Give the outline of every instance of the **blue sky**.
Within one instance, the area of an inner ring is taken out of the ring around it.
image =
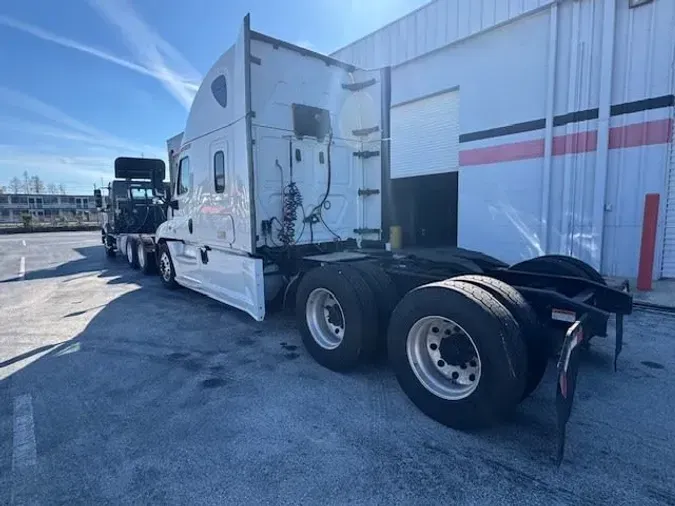
[[[235,40],[245,13],[250,12],[254,30],[326,53],[333,51],[424,4],[427,0],[197,0],[190,2],[171,0],[26,0],[0,3],[0,122],[0,185],[7,185],[12,177],[22,175],[25,170],[48,183],[62,184],[71,192],[91,191],[94,185],[111,179],[113,158],[120,155],[165,157],[165,140],[183,129],[191,100],[201,79],[213,63]]]

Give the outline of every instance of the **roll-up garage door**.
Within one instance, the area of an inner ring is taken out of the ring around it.
[[[675,278],[675,121],[673,121],[673,135],[671,139],[668,170],[668,182],[666,192],[664,244],[662,260],[662,277],[669,278]]]
[[[391,178],[400,178],[443,173],[457,170],[459,166],[459,91],[455,90],[432,95],[424,98],[392,106],[390,119],[391,123]]]

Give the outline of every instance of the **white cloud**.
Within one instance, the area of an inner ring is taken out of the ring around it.
[[[90,5],[107,21],[119,30],[125,43],[141,65],[155,74],[166,77],[161,81],[165,88],[188,110],[195,95],[194,85],[186,85],[185,80],[178,76],[186,76],[188,82],[193,83],[201,80],[199,74],[176,49],[146,23],[127,0],[89,0]]]
[[[201,78],[198,72],[188,66],[190,76],[182,76],[165,66],[163,68],[158,66],[148,67],[111,54],[105,51],[50,32],[39,27],[22,22],[4,15],[0,15],[0,24],[29,34],[46,41],[50,42],[94,56],[141,74],[150,76],[160,81],[171,90],[176,89],[182,90],[179,99],[181,104],[188,108],[198,88]]]
[[[161,147],[139,144],[116,137],[72,117],[59,109],[36,98],[14,90],[0,87],[0,101],[6,106],[37,117],[39,120],[20,119],[9,116],[0,116],[0,131],[16,131],[26,134],[25,139],[31,144],[14,145],[10,144],[0,145],[0,177],[6,183],[14,176],[19,176],[25,171],[39,176],[47,182],[66,183],[70,190],[89,187],[93,182],[108,181],[112,176],[114,159],[121,155],[150,157],[166,159],[166,151]],[[47,143],[49,139],[57,141],[55,145]],[[0,134],[0,138],[6,137]]]
[[[24,113],[29,113],[40,117],[58,125],[57,127],[48,123],[37,123],[22,119],[0,118],[0,127],[8,130],[21,131],[25,133],[56,138],[66,141],[75,141],[87,143],[138,155],[142,152],[149,153],[145,156],[155,156],[162,151],[153,146],[133,143],[119,138],[76,119],[57,108],[38,99],[23,93],[0,86],[0,101],[10,108],[17,109]]]

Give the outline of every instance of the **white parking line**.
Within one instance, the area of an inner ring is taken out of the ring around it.
[[[26,239],[22,240],[22,246],[26,247],[24,246],[26,246],[26,241],[24,240]]]
[[[19,470],[34,467],[37,461],[36,446],[33,415],[32,398],[30,394],[19,395],[14,400],[13,448],[12,470]]]
[[[24,278],[25,274],[25,257],[22,256],[20,262],[19,272],[19,276],[20,278]]]

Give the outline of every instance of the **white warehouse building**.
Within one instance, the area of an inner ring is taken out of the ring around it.
[[[458,246],[483,251],[510,263],[545,253],[571,254],[591,263],[605,275],[637,276],[645,197],[649,192],[661,195],[654,269],[654,277],[675,277],[675,157],[673,142],[675,75],[675,0],[436,0],[331,55],[362,68],[391,67],[390,163],[391,189],[396,211],[387,224],[401,224],[406,244],[441,244],[443,234],[454,235]]]

